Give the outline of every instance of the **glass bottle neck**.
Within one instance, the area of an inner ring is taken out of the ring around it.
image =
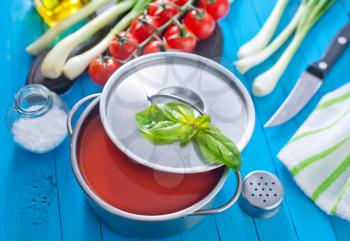
[[[20,89],[16,95],[15,100],[15,109],[21,114],[29,118],[33,118],[41,116],[48,112],[52,108],[53,102],[53,97],[50,91],[45,86],[38,84],[31,84],[24,87]]]

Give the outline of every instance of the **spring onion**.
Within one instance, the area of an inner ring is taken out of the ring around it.
[[[75,48],[85,40],[92,35],[129,9],[133,6],[135,0],[128,0],[117,4],[109,8],[101,14],[85,25],[77,31],[70,35],[65,38],[55,45],[53,49],[47,54],[42,63],[41,67],[41,71],[44,76],[50,78],[58,78],[62,73],[64,65],[70,54]]]
[[[309,0],[306,5],[306,9],[298,24],[296,32],[291,42],[279,59],[270,69],[260,75],[254,80],[253,85],[253,93],[257,96],[262,96],[267,95],[272,92],[276,85],[278,81],[282,75],[302,42],[308,33],[314,25],[325,12],[334,4],[336,0]]]
[[[289,0],[278,0],[272,12],[261,29],[260,30],[255,37],[241,47],[238,52],[238,57],[240,58],[244,58],[254,54],[259,51],[266,47],[276,30],[277,26],[284,11]]]
[[[241,59],[234,63],[238,71],[242,74],[246,73],[250,69],[266,60],[268,58],[280,48],[290,37],[295,31],[297,27],[299,21],[306,9],[306,5],[304,0],[301,4],[296,13],[290,22],[278,36],[265,48],[259,52],[250,56]]]
[[[88,66],[91,61],[97,56],[105,51],[108,47],[114,36],[122,31],[128,27],[132,21],[140,15],[148,6],[151,0],[139,0],[128,14],[121,19],[99,43],[92,48],[85,52],[79,55],[73,57],[68,60],[64,67],[64,73],[66,77],[72,80],[81,74]]]
[[[38,55],[42,51],[47,48],[52,41],[61,33],[80,21],[92,14],[98,9],[103,6],[112,1],[113,0],[95,0],[97,1],[92,1],[83,7],[74,14],[63,20],[54,25],[39,38],[34,42],[29,45],[26,49],[27,52],[33,55]]]

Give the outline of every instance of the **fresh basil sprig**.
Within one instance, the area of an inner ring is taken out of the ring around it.
[[[214,162],[223,164],[235,170],[241,169],[241,158],[239,150],[234,143],[217,128],[214,125],[210,124],[210,116],[206,114],[198,117],[195,117],[194,111],[188,106],[179,102],[170,102],[151,105],[145,110],[136,114],[135,119],[138,127],[144,135],[145,137],[157,143],[168,144],[178,141],[184,144],[190,141],[194,141],[204,158],[210,163]]]

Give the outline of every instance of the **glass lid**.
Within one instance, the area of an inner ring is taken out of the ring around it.
[[[116,146],[120,149],[134,161],[152,168],[163,171],[175,173],[193,173],[209,171],[222,165],[207,162],[192,143],[182,147],[180,143],[166,144],[157,144],[144,137],[136,126],[135,115],[155,103],[181,101],[186,103],[194,109],[197,115],[208,113],[211,117],[212,123],[235,142],[241,151],[246,146],[253,132],[255,121],[254,107],[247,91],[241,83],[232,73],[213,61],[196,55],[183,53],[168,52],[152,54],[137,58],[121,67],[109,80],[102,93],[100,105],[100,111],[102,122],[107,133]]]

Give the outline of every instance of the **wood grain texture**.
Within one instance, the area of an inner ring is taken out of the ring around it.
[[[112,230],[96,217],[88,205],[80,188],[75,179],[70,166],[68,139],[53,152],[43,155],[31,154],[15,146],[6,125],[6,113],[15,93],[25,82],[32,60],[24,51],[25,46],[39,36],[44,29],[41,21],[32,6],[32,0],[24,0],[18,1],[4,0],[0,8],[0,25],[2,30],[0,34],[0,64],[2,72],[0,94],[0,148],[1,152],[0,171],[0,241],[49,241],[71,241],[75,240],[92,241],[141,241],[141,239],[129,239]],[[348,72],[350,60],[349,48],[332,70],[317,95],[296,118],[280,127],[264,129],[263,125],[280,105],[306,66],[320,57],[335,33],[349,20],[350,4],[348,0],[339,0],[336,4],[310,33],[297,53],[273,94],[263,98],[253,98],[257,113],[256,128],[252,139],[243,153],[243,175],[258,169],[268,170],[279,176],[285,188],[285,200],[279,215],[267,220],[255,219],[247,215],[236,205],[223,214],[208,217],[194,229],[177,236],[164,239],[164,241],[221,241],[296,240],[307,241],[311,240],[350,241],[350,222],[326,215],[307,198],[297,186],[288,172],[275,156],[310,113],[322,95],[350,81]],[[282,47],[272,58],[243,76],[239,75],[232,64],[235,59],[238,48],[256,33],[268,16],[277,0],[236,0],[232,5],[229,16],[220,22],[224,37],[224,47],[221,63],[239,77],[251,93],[251,83],[257,75],[273,64],[286,46]],[[74,83],[73,88],[62,96],[70,108],[81,97],[92,93],[101,92],[101,88],[90,81],[86,73]],[[230,199],[233,189],[234,176],[230,175],[227,183],[214,204],[219,205]],[[278,32],[286,25],[297,7],[299,1],[291,0],[278,28]]]

